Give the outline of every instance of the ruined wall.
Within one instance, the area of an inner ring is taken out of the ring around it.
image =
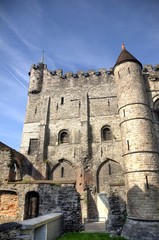
[[[0,182],[9,181],[21,180],[22,178],[22,172],[23,158],[24,156],[18,152],[4,144],[5,143],[0,142],[0,161],[1,169]]]
[[[64,215],[64,223],[63,230],[67,232],[68,231],[79,231],[82,226],[81,211],[80,200],[80,196],[75,189],[73,185],[66,185],[62,187],[50,184],[33,184],[29,183],[27,184],[23,183],[7,184],[8,183],[1,185],[0,191],[1,195],[0,208],[0,222],[2,223],[10,221],[19,221],[25,219],[32,216],[33,217],[44,215],[53,212],[62,212]],[[27,196],[32,196],[32,200],[28,203]],[[34,211],[38,211],[38,215],[34,215]],[[36,196],[38,196],[38,201],[34,201]],[[30,215],[29,211],[33,211]],[[35,206],[36,203],[39,206]],[[32,206],[30,208],[29,204]]]
[[[17,223],[13,222],[9,222],[9,223],[0,224],[0,239],[10,240],[14,240],[13,239],[15,240],[18,239],[18,238],[20,234],[20,229],[21,225]]]

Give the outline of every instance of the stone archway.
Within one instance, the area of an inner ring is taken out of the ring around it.
[[[118,228],[122,227],[123,223],[122,219],[124,218],[125,210],[125,187],[123,173],[121,165],[117,162],[113,160],[109,159],[106,159],[105,161],[101,163],[97,170],[97,201],[98,215],[99,217],[103,217],[107,218],[106,225],[107,230],[112,231],[117,229]]]
[[[105,192],[109,192],[107,191],[111,188],[109,187],[112,186],[118,185],[116,186],[123,184],[124,179],[123,181],[122,169],[121,165],[117,162],[113,160],[109,159],[106,159],[105,161],[101,163],[97,170],[97,191],[98,193]]]
[[[29,219],[37,217],[39,213],[39,195],[38,193],[34,191],[31,191],[27,193],[25,197],[25,206],[24,219]]]

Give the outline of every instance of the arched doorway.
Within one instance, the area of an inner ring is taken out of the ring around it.
[[[113,219],[115,215],[116,216],[122,216],[121,212],[125,209],[125,204],[124,200],[125,196],[125,190],[123,173],[121,165],[117,162],[113,160],[109,159],[106,159],[105,161],[101,163],[97,170],[97,202],[98,216],[102,218],[104,216],[107,220],[107,226],[113,224],[110,219]],[[109,216],[114,216],[112,217]]]
[[[31,191],[27,193],[25,197],[25,206],[24,219],[29,219],[37,217],[39,213],[39,195],[38,193],[34,191]]]
[[[108,191],[110,188],[110,186],[117,185],[117,186],[122,184],[124,180],[123,181],[122,169],[121,165],[117,162],[113,160],[109,159],[108,159],[103,162],[102,162],[98,168],[97,173],[97,192],[99,193],[103,192],[104,193],[108,192]]]

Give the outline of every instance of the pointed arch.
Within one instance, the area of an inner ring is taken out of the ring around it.
[[[109,189],[111,185],[116,185],[118,186],[125,183],[124,182],[122,171],[123,173],[121,165],[116,161],[111,159],[107,159],[101,163],[98,168],[96,174],[97,188],[97,192],[107,192]]]
[[[55,164],[55,165],[52,169],[50,173],[50,177],[48,178],[55,180],[74,180],[75,178],[75,168],[73,164],[69,161],[65,159],[62,159],[58,160],[57,164]]]

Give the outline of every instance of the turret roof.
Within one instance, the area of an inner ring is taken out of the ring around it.
[[[130,53],[126,50],[124,44],[122,44],[122,50],[114,66],[114,68],[118,65],[125,62],[130,61],[130,62],[134,62],[138,63],[142,68],[142,64]]]

